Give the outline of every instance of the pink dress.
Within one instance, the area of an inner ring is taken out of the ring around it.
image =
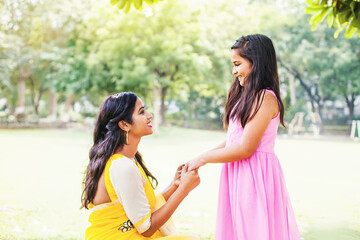
[[[280,112],[276,117],[271,120],[254,154],[249,158],[229,163],[224,163],[221,171],[219,195],[217,221],[215,236],[215,240],[299,240],[300,236],[295,219],[286,187],[285,181],[279,161],[277,157],[274,153],[274,145],[280,118]],[[240,142],[244,128],[241,125],[240,121],[234,120],[230,120],[227,135],[226,147]],[[272,93],[276,97],[272,91],[265,90]]]

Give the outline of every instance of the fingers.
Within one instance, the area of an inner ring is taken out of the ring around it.
[[[186,172],[185,168],[186,169],[187,168],[187,164],[186,164],[182,167],[181,172],[181,176],[185,176],[184,175]]]
[[[193,161],[189,161],[191,162],[188,162],[188,167],[189,165],[188,170],[191,171],[196,169],[196,167],[194,165]]]
[[[182,164],[178,166],[177,171],[181,171],[184,165],[185,167],[185,164],[184,164]]]

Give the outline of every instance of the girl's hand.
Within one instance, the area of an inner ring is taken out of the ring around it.
[[[194,170],[198,170],[200,167],[205,165],[206,163],[201,159],[203,158],[198,157],[192,160],[187,163],[188,167],[189,172],[190,171]]]
[[[182,169],[180,183],[179,188],[183,189],[184,190],[188,193],[194,189],[194,188],[200,184],[200,178],[197,170],[190,171],[188,168],[188,167],[187,163]]]

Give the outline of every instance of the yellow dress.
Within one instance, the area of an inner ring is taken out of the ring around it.
[[[117,196],[114,188],[111,183],[109,170],[113,160],[120,158],[125,158],[120,154],[115,154],[110,157],[104,169],[105,173],[104,175],[105,181],[106,189],[112,202],[93,206],[95,205],[89,205],[92,211],[89,217],[90,226],[86,229],[85,236],[85,240],[94,240],[92,239],[100,240],[104,239],[109,240],[109,239],[124,240],[161,239],[167,240],[174,239],[188,239],[186,240],[198,239],[197,237],[189,235],[166,236],[158,230],[149,238],[143,236],[134,228],[140,225],[152,215],[150,213],[137,223],[133,225],[127,216],[125,211]],[[144,186],[144,190],[150,206],[151,212],[155,211],[155,205],[156,199],[162,199],[162,205],[165,201],[162,195],[155,197],[154,191],[150,182],[140,164],[136,164],[137,167],[142,177],[146,180],[146,184]]]

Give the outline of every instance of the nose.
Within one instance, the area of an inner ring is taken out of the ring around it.
[[[149,120],[153,118],[151,117],[153,117],[151,113],[148,113],[148,118]]]
[[[233,67],[233,69],[232,74],[235,75],[237,74],[237,70],[236,67]]]

